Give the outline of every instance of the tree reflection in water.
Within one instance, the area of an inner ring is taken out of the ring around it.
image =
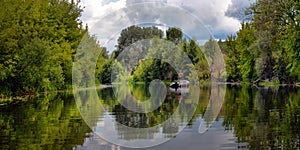
[[[225,130],[234,132],[236,138],[237,148],[258,149],[296,149],[300,147],[299,141],[300,135],[300,89],[284,87],[276,88],[265,88],[229,86],[226,90],[226,97],[220,113],[217,119],[223,120],[223,126]],[[19,105],[2,106],[0,110],[0,149],[37,149],[41,148],[50,149],[70,149],[78,145],[82,145],[90,137],[92,130],[84,123],[71,93],[61,93],[59,94],[51,94],[39,96]],[[203,115],[210,100],[211,87],[200,87],[200,97],[198,105],[189,104],[189,99],[186,94],[182,93],[183,101],[180,103],[185,103],[186,107],[180,108],[182,113],[177,114],[181,120],[168,120],[164,126],[155,127],[168,119],[180,104],[178,100],[178,93],[169,91],[163,104],[153,112],[143,113],[138,113],[130,111],[122,106],[115,98],[113,90],[109,88],[98,90],[99,101],[104,104],[104,108],[96,112],[100,114],[106,112],[114,116],[115,122],[121,123],[113,127],[117,132],[119,138],[128,140],[143,139],[153,139],[159,133],[166,138],[173,138],[176,134],[192,109],[197,109],[188,124],[188,128],[199,125],[199,120]],[[80,103],[79,109],[83,110],[94,109],[98,109],[98,107],[93,106],[99,102],[90,101],[90,97],[96,96],[83,91]],[[151,96],[145,85],[133,86],[131,90],[134,96],[141,100],[147,99]],[[137,132],[134,130],[129,130],[126,126],[134,128],[143,128],[154,127],[148,132]],[[101,126],[100,122],[97,123],[98,118],[92,119],[94,126]],[[194,145],[189,145],[192,149]],[[112,147],[121,149],[117,146]],[[193,140],[197,141],[197,137]]]
[[[261,149],[273,149],[277,148],[290,149],[295,149],[299,148],[300,144],[299,140],[300,130],[300,88],[294,88],[283,87],[277,88],[265,88],[259,89],[252,87],[231,87],[227,89],[226,102],[223,107],[223,112],[224,120],[223,124],[227,130],[234,130],[238,143],[247,143],[238,148]]]

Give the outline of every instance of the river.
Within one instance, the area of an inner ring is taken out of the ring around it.
[[[108,124],[105,120],[108,114],[115,123],[110,125],[112,131],[102,131],[111,134],[123,141],[135,141],[140,142],[148,140],[154,140],[159,137],[166,141],[161,144],[147,148],[148,150],[169,149],[175,150],[216,149],[300,149],[300,88],[278,87],[261,88],[244,86],[232,86],[228,85],[225,92],[224,101],[215,121],[211,120],[205,120],[212,123],[206,132],[199,134],[198,129],[207,106],[211,100],[212,92],[213,87],[204,87],[200,88],[200,96],[198,105],[194,109],[195,111],[189,121],[183,120],[175,123],[171,122],[171,128],[163,126],[172,112],[182,103],[188,103],[187,101],[181,100],[184,94],[179,95],[177,91],[172,91],[168,89],[168,93],[163,104],[157,110],[147,113],[138,113],[130,111],[123,107],[115,97],[112,88],[97,89],[98,98],[96,102],[100,102],[104,107],[96,121],[92,123],[83,119],[81,115],[81,106],[90,104],[82,96],[82,103],[75,102],[73,93],[54,93],[46,94],[30,98],[28,101],[13,105],[3,106],[0,107],[0,149],[74,149],[127,150],[132,149],[113,144],[92,131],[101,131],[104,126]],[[146,99],[152,96],[145,85],[136,85],[131,88],[132,94],[139,99]],[[133,132],[119,125],[119,124],[137,129],[155,127],[150,132]],[[86,124],[94,124],[90,127]],[[181,115],[184,118],[186,114]]]

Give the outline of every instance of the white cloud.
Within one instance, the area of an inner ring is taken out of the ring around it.
[[[84,10],[83,14],[81,18],[83,21],[85,23],[89,25],[89,27],[92,27],[95,23],[99,21],[98,19],[103,16],[109,13],[110,12],[123,8],[126,6],[126,0],[117,0],[119,1],[113,0],[82,0],[81,3],[81,4],[84,8]]]
[[[235,9],[242,5],[241,7],[246,6],[246,3],[238,2],[241,0],[82,0],[82,6],[85,7],[82,18],[83,22],[88,24],[91,33],[96,35],[102,44],[106,40],[114,38],[115,43],[117,34],[121,31],[122,28],[139,23],[156,23],[163,24],[167,26],[176,26],[184,29],[185,33],[194,33],[201,32],[205,34],[205,36],[197,35],[188,35],[199,39],[197,40],[203,40],[200,38],[207,37],[206,31],[210,31],[217,38],[226,38],[227,35],[235,33],[240,27],[240,22],[238,18],[232,17],[232,15],[228,15],[228,12],[234,13],[229,10],[231,9]],[[199,27],[199,22],[192,16],[195,16],[204,24]],[[153,2],[162,2],[160,3],[150,4],[146,2]],[[137,3],[139,5],[133,5]],[[171,6],[177,6],[175,7],[169,7]],[[186,11],[190,13],[189,15]],[[145,3],[147,4],[140,4]]]
[[[230,16],[226,16],[225,13],[228,9],[229,6],[233,4],[231,0],[169,0],[168,3],[182,7],[189,10],[201,20],[205,26],[207,26],[215,36],[227,34],[234,33],[239,29],[240,25],[240,21],[237,19]],[[225,38],[223,37],[217,37],[220,38]]]
[[[232,0],[231,4],[228,7],[228,8],[225,13],[226,15],[227,16],[236,18],[242,21],[246,19],[245,12],[247,8],[252,4],[250,3],[254,3],[256,1],[254,0]]]

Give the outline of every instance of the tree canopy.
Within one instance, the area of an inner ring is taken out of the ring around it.
[[[87,27],[83,27],[82,22],[78,19],[83,11],[79,5],[79,1],[59,0],[10,0],[10,1],[1,1],[0,18],[0,71],[1,93],[8,95],[20,95],[28,92],[43,91],[68,88],[72,81],[72,66],[74,55],[83,35],[87,33]]]
[[[88,48],[100,50],[101,54],[97,61],[97,65],[95,73],[101,83],[109,83],[111,70],[114,59],[127,47],[134,43],[144,39],[163,39],[172,42],[188,55],[196,69],[200,79],[207,79],[211,77],[213,71],[218,69],[214,62],[221,59],[211,57],[216,48],[221,48],[223,54],[226,62],[227,81],[234,82],[244,82],[258,84],[264,81],[270,81],[278,83],[300,84],[300,6],[299,1],[291,0],[257,0],[247,11],[247,13],[252,13],[252,19],[242,23],[239,31],[234,35],[230,35],[225,41],[219,40],[218,42],[211,37],[202,47],[197,43],[197,39],[184,39],[182,30],[177,27],[170,27],[165,33],[157,27],[147,27],[131,26],[122,30],[116,47],[117,49],[109,58],[106,48],[102,47],[98,43],[96,38],[89,35],[85,39],[84,35],[88,33],[88,26],[84,27],[79,19],[83,10],[79,5],[79,1],[61,0],[11,0],[1,2],[0,17],[0,81],[2,86],[0,93],[7,95],[21,95],[28,92],[54,90],[67,88],[72,83],[72,65],[79,43],[83,40],[91,45]],[[132,73],[132,79],[135,81],[145,81],[147,82],[153,78],[158,78],[164,80],[173,80],[177,78],[177,73],[169,64],[154,59],[152,60],[141,60]]]
[[[300,8],[299,1],[289,0],[257,0],[257,2],[251,6],[250,10],[253,14],[253,19],[249,22],[242,23],[242,28],[237,33],[237,37],[229,36],[226,41],[226,52],[225,54],[227,57],[226,61],[227,65],[228,81],[236,81],[251,82],[257,84],[262,81],[271,81],[281,83],[285,83],[294,84],[300,81],[299,63],[300,39],[300,26],[299,22],[300,18]]]
[[[196,68],[198,75],[201,79],[209,79],[209,68],[206,60],[198,44],[195,39],[187,40],[183,38],[183,33],[180,28],[170,27],[165,33],[161,30],[156,27],[142,27],[133,26],[126,28],[122,31],[118,40],[117,50],[113,52],[111,59],[117,58],[124,50],[124,49],[129,47],[133,44],[141,40],[148,39],[164,39],[172,43],[186,54],[190,59],[193,64],[202,68]],[[134,68],[131,75],[131,80],[135,82],[150,82],[155,79],[166,80],[170,81],[178,79],[178,74],[171,65],[158,59],[142,59]],[[112,69],[113,60],[109,60],[103,65],[103,70],[97,75],[100,83],[110,83],[110,76]],[[153,47],[156,49],[151,51],[153,52],[162,51],[168,49],[167,44],[160,43],[160,44]],[[178,61],[182,56],[176,56],[177,58],[171,61]],[[185,66],[186,69],[191,66]],[[132,51],[136,51],[133,48]],[[186,62],[182,62],[183,65]],[[184,69],[180,70],[184,72]],[[188,76],[184,77],[188,79]],[[166,35],[166,37],[163,36]]]

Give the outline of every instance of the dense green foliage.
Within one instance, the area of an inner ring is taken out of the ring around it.
[[[100,47],[96,39],[88,35],[87,27],[83,27],[82,22],[78,19],[83,11],[79,5],[79,1],[59,0],[10,0],[10,1],[1,1],[0,18],[0,82],[1,84],[0,93],[6,95],[21,95],[30,93],[68,88],[72,83],[72,68],[73,62],[79,43],[82,41],[89,44],[88,48],[102,50],[97,65],[97,72],[100,72],[101,65],[108,56],[105,49]]]
[[[113,59],[109,59],[104,62],[103,63],[101,67],[100,71],[97,75],[96,73],[98,79],[100,83],[104,84],[111,83],[111,75],[113,64],[114,63]]]
[[[176,44],[180,44],[182,40],[183,33],[182,33],[181,29],[172,27],[173,28],[169,28],[166,32],[166,36],[167,40],[174,42]]]
[[[251,21],[241,23],[241,28],[236,35],[229,36],[224,42],[220,41],[217,43],[212,37],[200,48],[194,39],[188,41],[182,38],[183,34],[180,28],[169,28],[166,32],[166,40],[171,41],[180,46],[183,51],[187,53],[197,70],[198,74],[201,79],[206,79],[212,77],[217,78],[221,75],[225,74],[219,67],[221,65],[215,65],[221,56],[214,51],[218,48],[222,50],[226,63],[226,80],[230,82],[240,82],[258,84],[262,82],[270,82],[280,84],[300,84],[300,23],[300,5],[298,1],[290,0],[286,0],[282,1],[278,0],[274,1],[268,0],[259,0],[247,10],[247,14],[251,12],[253,16]],[[161,66],[168,66],[162,62],[154,60],[150,60],[141,62],[133,74],[135,81],[148,81],[156,77],[165,80],[174,80],[176,75],[171,68]],[[142,38],[136,36],[129,33],[134,33],[135,28],[130,27],[120,36],[121,41],[135,41]],[[127,45],[119,42],[119,48]],[[215,69],[221,71],[216,73]],[[161,75],[166,72],[168,75]],[[215,71],[216,75],[213,75]]]
[[[118,58],[117,57],[125,48],[138,41],[144,39],[148,39],[156,37],[161,38],[163,37],[163,31],[162,31],[156,27],[145,27],[131,26],[127,28],[122,30],[120,37],[118,39],[118,47],[117,51],[114,52],[114,58]]]
[[[66,0],[35,0],[31,1],[11,0],[9,1],[1,1],[0,26],[0,65],[1,75],[0,73],[1,90],[7,94],[16,94],[21,91],[41,91],[66,88],[66,84],[71,84],[72,78],[72,59],[78,45],[82,36],[87,31],[82,27],[82,23],[78,19],[82,10],[75,1],[69,2]]]
[[[246,23],[242,23],[242,28],[237,33],[237,37],[233,36],[229,36],[226,41],[225,52],[226,57],[228,81],[248,82],[257,83],[264,81],[269,81],[281,83],[287,83],[294,84],[300,81],[300,69],[299,65],[300,61],[300,16],[300,6],[299,1],[289,0],[258,0],[251,8],[254,15],[252,21]]]
[[[197,72],[200,79],[208,79],[210,73],[209,66],[203,53],[195,39],[187,40],[183,38],[183,32],[178,28],[173,27],[169,28],[166,32],[166,37],[163,37],[163,31],[155,27],[140,27],[132,26],[123,30],[118,40],[117,50],[113,52],[110,60],[108,60],[104,63],[103,68],[97,76],[101,84],[102,83],[110,83],[110,78],[112,66],[114,62],[111,59],[117,58],[118,55],[127,47],[136,42],[140,40],[152,38],[163,39],[173,43],[178,49],[183,51],[189,57],[191,61],[196,67]],[[132,72],[131,76],[131,80],[135,82],[150,82],[155,79],[165,80],[172,81],[178,79],[178,74],[173,67],[169,64],[158,59],[154,59],[146,59],[140,60],[138,64]],[[152,52],[157,53],[160,51],[168,49],[166,43],[164,44],[156,45],[152,48]],[[177,61],[178,64],[184,64],[185,62],[180,63],[182,56],[177,56],[177,54],[170,52],[174,55],[174,59],[169,61]],[[189,66],[184,66],[182,70],[180,70],[184,72],[184,70],[189,68]],[[183,78],[189,78],[187,76]]]
[[[225,42],[217,42],[211,37],[201,48],[198,44],[196,39],[183,39],[184,35],[180,28],[171,27],[165,33],[157,27],[144,27],[132,26],[122,30],[116,49],[109,58],[105,48],[99,45],[95,37],[89,36],[84,36],[88,31],[87,27],[83,27],[82,22],[78,19],[83,11],[79,5],[79,1],[57,0],[12,0],[1,2],[0,17],[0,80],[1,86],[0,93],[7,95],[21,95],[39,91],[62,89],[68,88],[72,81],[72,64],[79,44],[82,40],[90,46],[81,48],[98,49],[101,53],[97,63],[95,73],[100,83],[110,83],[110,75],[113,61],[125,48],[138,41],[145,39],[163,39],[172,42],[188,55],[196,69],[200,79],[218,78],[224,74],[215,61],[222,60],[212,55],[219,46],[222,50],[226,63],[227,82],[245,82],[258,84],[263,81],[270,81],[278,83],[286,83],[295,84],[300,82],[300,13],[300,6],[299,1],[291,0],[258,0],[246,13],[252,12],[253,16],[252,20],[243,23],[236,36],[229,36]],[[132,73],[132,80],[148,82],[156,78],[163,80],[177,80],[177,73],[168,63],[154,60],[141,60]],[[77,76],[84,76],[83,72]]]

